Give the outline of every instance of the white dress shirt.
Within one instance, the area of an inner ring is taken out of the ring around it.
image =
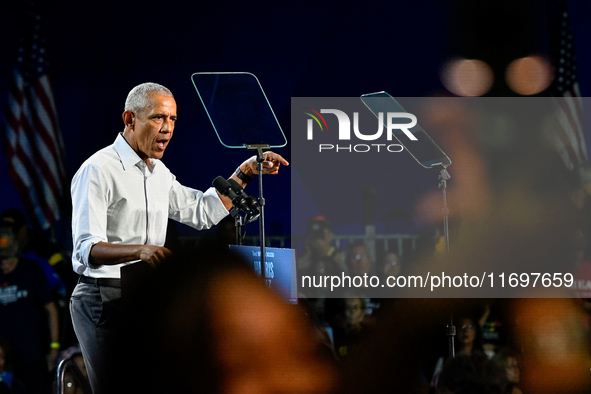
[[[92,245],[101,242],[116,244],[142,244],[160,246],[164,246],[168,217],[197,229],[208,228],[216,224],[229,213],[219,198],[214,188],[208,189],[205,193],[181,185],[170,171],[160,160],[150,158],[151,166],[146,165],[120,133],[113,144],[97,152],[84,162],[72,180],[71,191],[73,208],[72,225],[73,247],[72,263],[74,271],[81,275],[98,278],[120,278],[120,268],[130,262],[114,265],[93,265],[88,261]]]

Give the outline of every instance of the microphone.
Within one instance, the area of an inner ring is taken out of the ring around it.
[[[244,198],[248,207],[253,211],[257,213],[260,211],[260,206],[259,201],[255,198],[251,196],[246,195],[244,191],[242,186],[237,182],[231,178],[227,180],[231,186],[232,190],[238,195]]]
[[[231,199],[233,206],[247,213],[249,220],[246,220],[247,223],[256,220],[260,214],[259,211],[258,204],[254,198],[248,196],[244,193],[242,188],[238,183],[231,179],[229,180],[235,183],[234,186],[227,180],[221,176],[217,176],[212,183],[212,184],[220,194]]]

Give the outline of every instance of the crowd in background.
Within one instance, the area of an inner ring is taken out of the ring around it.
[[[121,391],[131,392],[343,392],[504,393],[536,392],[542,386],[550,392],[584,392],[589,389],[589,371],[590,303],[585,299],[533,300],[486,299],[443,300],[435,299],[378,299],[365,296],[362,289],[346,294],[344,298],[327,298],[320,288],[300,295],[299,305],[288,305],[267,289],[244,263],[223,246],[233,242],[231,222],[203,246],[181,250],[170,263],[143,278],[136,295],[128,300],[127,332],[131,333],[125,355],[129,366]],[[58,363],[71,359],[63,380],[65,393],[81,393],[86,379],[84,364],[70,321],[67,299],[77,281],[66,254],[45,240],[35,238],[21,212],[11,209],[0,214],[0,250],[2,261],[0,276],[0,393],[50,393],[54,388]],[[382,277],[402,275],[420,253],[440,254],[441,235],[436,232],[419,244],[420,250],[400,256],[392,250],[373,254],[363,241],[352,242],[343,250],[335,247],[331,223],[322,216],[309,219],[305,251],[298,257],[299,275],[340,273],[376,275]],[[584,239],[577,233],[572,247],[583,262]],[[451,323],[457,330],[453,338],[445,333]],[[454,358],[450,356],[452,338]]]
[[[589,389],[589,379],[582,372],[591,360],[589,356],[591,334],[589,301],[581,290],[573,293],[575,298],[518,300],[512,299],[400,299],[367,297],[362,286],[345,292],[345,298],[336,298],[327,287],[303,288],[300,301],[307,309],[332,356],[344,369],[342,392],[349,392],[388,392],[389,388],[398,387],[402,392],[483,393],[559,392],[584,392]],[[343,251],[334,246],[335,235],[329,220],[320,215],[309,219],[305,242],[305,253],[298,259],[299,275],[339,275],[343,272],[351,276],[378,275],[382,284],[388,276],[408,275],[410,266],[425,258],[437,261],[446,253],[443,234],[436,228],[418,240],[416,249],[402,256],[389,249],[372,251],[363,241],[351,241]],[[586,243],[582,232],[577,230],[571,238],[567,255],[579,272],[588,264],[585,258]],[[560,375],[564,370],[552,369],[559,362],[552,357],[572,358],[568,364],[582,373]],[[456,327],[455,335],[448,335],[449,325]],[[368,368],[363,362],[375,363]],[[449,342],[453,341],[453,354]]]

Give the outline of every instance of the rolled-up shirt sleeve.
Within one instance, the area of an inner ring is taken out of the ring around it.
[[[94,165],[85,165],[76,174],[72,180],[71,191],[73,210],[72,215],[73,263],[77,262],[85,266],[92,268],[97,268],[89,263],[90,251],[93,245],[99,242],[107,242],[107,219],[108,199],[106,180],[101,173],[100,168]]]
[[[169,192],[169,218],[179,222],[190,226],[199,230],[209,228],[219,223],[229,212],[224,206],[217,193],[213,187],[204,192],[184,186],[174,179]]]

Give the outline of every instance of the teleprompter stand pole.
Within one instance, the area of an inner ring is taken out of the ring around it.
[[[448,324],[446,330],[446,334],[448,337],[448,343],[449,357],[451,358],[455,358],[455,354],[454,337],[456,334],[456,328],[453,324],[453,317],[454,316],[450,315],[450,324]]]
[[[442,210],[443,216],[443,228],[446,252],[449,252],[449,226],[448,222],[449,210],[447,206],[447,195],[446,197],[447,182],[451,177],[446,168],[446,166],[440,164],[434,167],[440,170],[439,180],[440,180],[439,186],[442,190],[443,196],[443,206]],[[450,313],[450,322],[446,328],[446,334],[448,338],[448,349],[449,357],[454,359],[455,355],[454,337],[456,336],[456,328],[453,323],[453,317]]]
[[[264,225],[264,209],[265,201],[263,195],[263,168],[264,156],[263,152],[270,149],[270,146],[266,144],[247,144],[247,150],[256,151],[257,155],[257,170],[259,174],[258,178],[259,188],[259,202],[260,208],[259,225],[261,258],[260,260],[261,264],[261,277],[265,280],[265,284],[267,284],[266,267],[265,234]]]
[[[439,186],[442,190],[443,196],[443,206],[442,210],[443,216],[443,228],[445,244],[446,251],[449,252],[449,226],[448,224],[449,210],[447,206],[447,200],[446,196],[447,182],[451,177],[446,168],[447,166],[439,165],[436,167],[440,168],[440,173],[439,177],[440,181]]]

